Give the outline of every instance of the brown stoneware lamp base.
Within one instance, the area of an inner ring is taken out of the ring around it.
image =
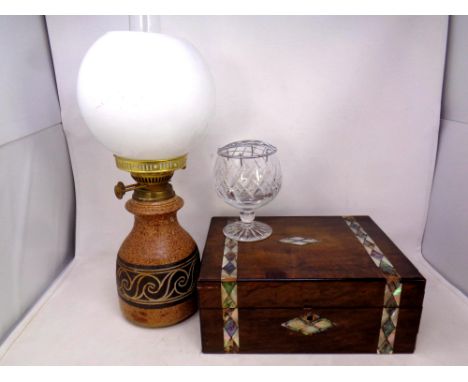
[[[131,176],[138,183],[126,186],[120,181],[114,189],[117,198],[121,199],[126,192],[133,191],[132,199],[127,201],[125,208],[135,216],[135,222],[132,230],[122,244],[117,257],[116,271],[117,287],[121,309],[125,317],[132,323],[147,327],[161,327],[173,325],[191,316],[197,309],[196,282],[198,277],[200,265],[199,253],[196,244],[192,238],[177,222],[177,212],[184,204],[182,199],[175,194],[169,182],[175,170],[186,168],[186,155],[180,157],[166,160],[141,160],[129,159],[116,156],[116,164],[119,169],[130,172]]]
[[[126,203],[126,209],[136,216],[133,229],[123,243],[118,253],[116,270],[117,286],[121,309],[125,317],[131,322],[140,326],[153,327],[161,327],[173,325],[191,316],[197,310],[196,291],[196,282],[199,270],[199,252],[193,239],[178,223],[176,213],[183,205],[183,200],[177,195],[161,201],[146,201],[131,199]]]

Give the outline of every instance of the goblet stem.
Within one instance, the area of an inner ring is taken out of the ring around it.
[[[236,221],[224,227],[223,232],[225,236],[234,240],[245,242],[252,242],[262,240],[267,238],[271,235],[272,231],[271,227],[264,223],[256,221],[254,221],[255,217],[255,212],[252,210],[240,210],[240,221]]]
[[[251,210],[242,210],[240,213],[240,217],[242,222],[245,224],[251,224],[255,218],[255,212]]]

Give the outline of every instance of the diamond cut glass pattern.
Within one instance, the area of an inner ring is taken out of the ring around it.
[[[223,231],[226,236],[234,240],[243,241],[255,241],[264,239],[271,235],[271,228],[266,224],[255,221],[255,210],[270,202],[279,192],[281,185],[281,171],[275,147],[260,141],[250,140],[233,142],[219,149],[214,171],[217,195],[230,205],[241,210],[240,215],[242,220],[227,225]]]

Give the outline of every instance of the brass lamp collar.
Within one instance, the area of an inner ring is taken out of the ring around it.
[[[133,199],[141,201],[152,202],[165,200],[175,196],[175,194],[169,182],[175,170],[182,169],[186,167],[187,154],[176,158],[156,160],[140,160],[121,157],[114,155],[117,167],[122,170],[129,172],[133,178],[137,183],[133,185],[125,186],[121,181],[116,185],[114,189],[116,197],[120,200],[126,192],[133,190]]]
[[[116,162],[117,167],[122,170],[132,173],[149,173],[168,172],[172,172],[179,169],[185,169],[186,166],[187,154],[185,154],[179,157],[169,159],[149,160],[141,160],[126,158],[114,155]]]

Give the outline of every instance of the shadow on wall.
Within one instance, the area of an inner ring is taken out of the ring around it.
[[[468,167],[468,157],[465,150],[468,145],[468,110],[466,106],[468,102],[468,76],[466,72],[466,65],[468,58],[468,47],[466,40],[468,33],[468,16],[451,16],[448,41],[440,133],[436,167],[427,221],[422,248],[424,257],[446,278],[468,296],[468,257],[467,253],[468,241],[468,182],[466,174]]]
[[[0,20],[0,44],[3,58],[0,62],[0,72],[7,74],[0,77],[0,153],[0,178],[4,180],[1,187],[0,210],[0,307],[0,344],[17,323],[44,292],[74,256],[75,228],[75,197],[73,177],[67,145],[63,131],[44,18],[39,16],[2,16]]]

